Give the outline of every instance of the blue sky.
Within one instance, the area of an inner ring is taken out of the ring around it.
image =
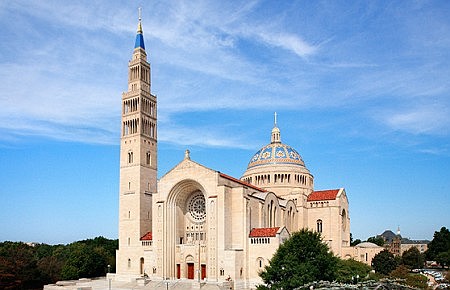
[[[415,239],[431,239],[435,230],[450,223],[450,1],[101,1],[13,1],[0,1],[0,240],[16,240],[52,243],[65,243],[101,235],[111,238],[117,238],[117,225],[121,94],[127,88],[127,64],[132,52],[137,25],[137,7],[143,6],[142,19],[145,42],[152,68],[152,92],[158,96],[158,123],[159,177],[183,159],[185,149],[190,149],[192,159],[214,169],[239,178],[243,173],[252,155],[269,142],[275,110],[283,142],[297,149],[314,177],[316,189],[346,188],[350,203],[351,232],[355,238],[363,239],[400,226],[403,236]]]

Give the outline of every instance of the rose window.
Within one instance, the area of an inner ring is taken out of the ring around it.
[[[194,221],[204,221],[206,214],[205,199],[203,194],[199,192],[199,193],[196,194],[192,196],[188,202],[187,210]]]

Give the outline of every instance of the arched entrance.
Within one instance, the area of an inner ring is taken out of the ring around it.
[[[167,219],[166,228],[168,235],[167,243],[166,270],[169,277],[177,278],[198,279],[206,277],[207,254],[207,218],[206,196],[205,191],[201,185],[197,182],[192,180],[183,180],[174,186],[169,194],[167,202]]]

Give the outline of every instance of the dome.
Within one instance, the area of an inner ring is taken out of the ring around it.
[[[358,244],[354,247],[367,248],[379,248],[381,247],[373,243],[369,242],[363,242]]]
[[[269,164],[285,164],[296,165],[304,167],[305,165],[299,153],[295,149],[288,145],[284,144],[280,142],[274,142],[265,146],[255,153],[248,164],[247,170],[248,169],[258,166]]]
[[[300,155],[295,149],[288,145],[281,142],[281,137],[280,130],[277,126],[276,121],[276,113],[275,116],[275,122],[271,134],[271,142],[256,152],[251,158],[246,170],[241,178],[242,181],[251,184],[267,191],[273,192],[280,196],[286,196],[287,199],[291,199],[293,195],[301,193],[307,195],[313,191],[314,178],[306,167]]]
[[[292,147],[281,142],[280,131],[276,124],[276,120],[274,127],[272,130],[271,139],[271,143],[265,146],[255,153],[248,164],[247,170],[254,167],[268,164],[272,165],[276,164],[291,165],[296,165],[300,166],[305,167],[304,161],[302,159],[299,153]]]

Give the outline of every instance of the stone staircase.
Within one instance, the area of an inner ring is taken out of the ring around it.
[[[163,281],[149,281],[145,286],[141,286],[133,289],[143,289],[166,290],[228,290],[232,289],[232,285],[223,285],[220,283],[216,283],[210,282],[212,283],[203,282],[199,284],[190,280],[167,280]]]

